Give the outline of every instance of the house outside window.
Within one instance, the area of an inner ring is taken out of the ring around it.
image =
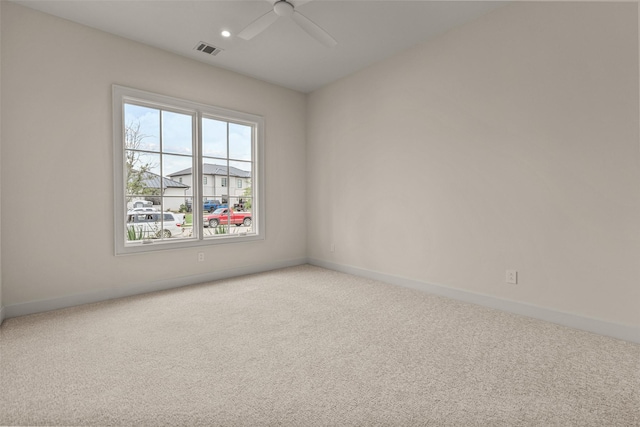
[[[123,254],[260,239],[264,236],[262,220],[263,166],[262,142],[264,121],[261,117],[114,85],[113,89],[115,202],[115,228],[116,254]],[[215,187],[215,175],[220,175],[221,187],[225,187],[230,177],[241,177],[256,183],[248,194],[223,192]],[[249,208],[232,215],[228,212],[210,213],[204,210],[204,202],[223,200],[231,206],[244,206],[247,199]],[[140,205],[157,212],[172,212],[172,215],[156,215],[157,220],[144,222],[130,222],[135,201]],[[207,185],[208,177],[204,175],[212,175],[214,186]]]
[[[252,193],[251,182],[251,171],[243,170],[238,167],[228,167],[222,164],[204,163],[202,166],[202,173],[208,177],[209,186],[205,190],[212,195],[211,199],[215,200],[219,200],[221,204],[227,204],[230,198],[232,201],[232,207],[238,210],[244,209],[245,205],[250,206],[250,200],[245,200],[247,195]],[[168,175],[170,179],[177,180],[182,177],[185,183],[192,182],[192,168],[187,168]],[[229,179],[234,179],[236,183],[232,189],[227,186]],[[204,199],[205,210],[209,210],[213,204]],[[186,189],[185,194],[188,198],[192,198],[192,189]],[[239,183],[243,184],[239,187]]]

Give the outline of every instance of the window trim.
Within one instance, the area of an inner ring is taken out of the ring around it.
[[[117,85],[112,85],[113,139],[114,229],[114,255],[122,255],[140,253],[148,253],[156,251],[265,240],[265,204],[264,197],[265,191],[264,164],[265,124],[262,116],[222,108]],[[193,155],[196,159],[192,172],[192,201],[195,238],[186,240],[158,240],[150,244],[126,245],[125,236],[126,205],[124,185],[126,181],[124,135],[124,103],[137,102],[156,104],[160,108],[175,111],[195,112],[194,121],[194,146]],[[196,200],[202,200],[203,186],[201,139],[202,130],[201,119],[203,115],[212,116],[225,121],[253,126],[254,152],[251,171],[254,182],[252,206],[253,232],[245,235],[231,234],[223,237],[209,238],[204,237],[202,220],[203,208]]]

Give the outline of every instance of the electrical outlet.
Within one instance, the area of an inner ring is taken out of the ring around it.
[[[333,242],[330,247],[330,252],[335,252],[335,245]]]
[[[205,253],[200,252],[199,254],[198,252],[198,262],[203,262],[205,259]]]
[[[506,270],[506,283],[511,284],[517,284],[518,280],[518,274],[516,270]]]

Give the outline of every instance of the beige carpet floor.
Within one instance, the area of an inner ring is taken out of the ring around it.
[[[576,330],[310,266],[301,266],[266,273],[6,320],[0,330],[0,425],[244,426],[640,426],[640,345]]]

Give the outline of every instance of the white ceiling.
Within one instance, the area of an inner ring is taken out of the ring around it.
[[[334,0],[294,1],[297,10],[329,32],[339,42],[335,48],[327,48],[308,35],[289,18],[279,18],[277,22],[248,42],[234,36],[251,22],[271,9],[271,4],[264,0],[195,0],[13,0],[19,4],[184,56],[299,91],[309,92],[419,43],[441,34],[451,28],[461,25],[505,4],[501,2],[469,1]],[[200,40],[224,49],[218,55],[212,56],[193,50]],[[220,34],[223,29],[229,30],[233,35],[226,40]]]

